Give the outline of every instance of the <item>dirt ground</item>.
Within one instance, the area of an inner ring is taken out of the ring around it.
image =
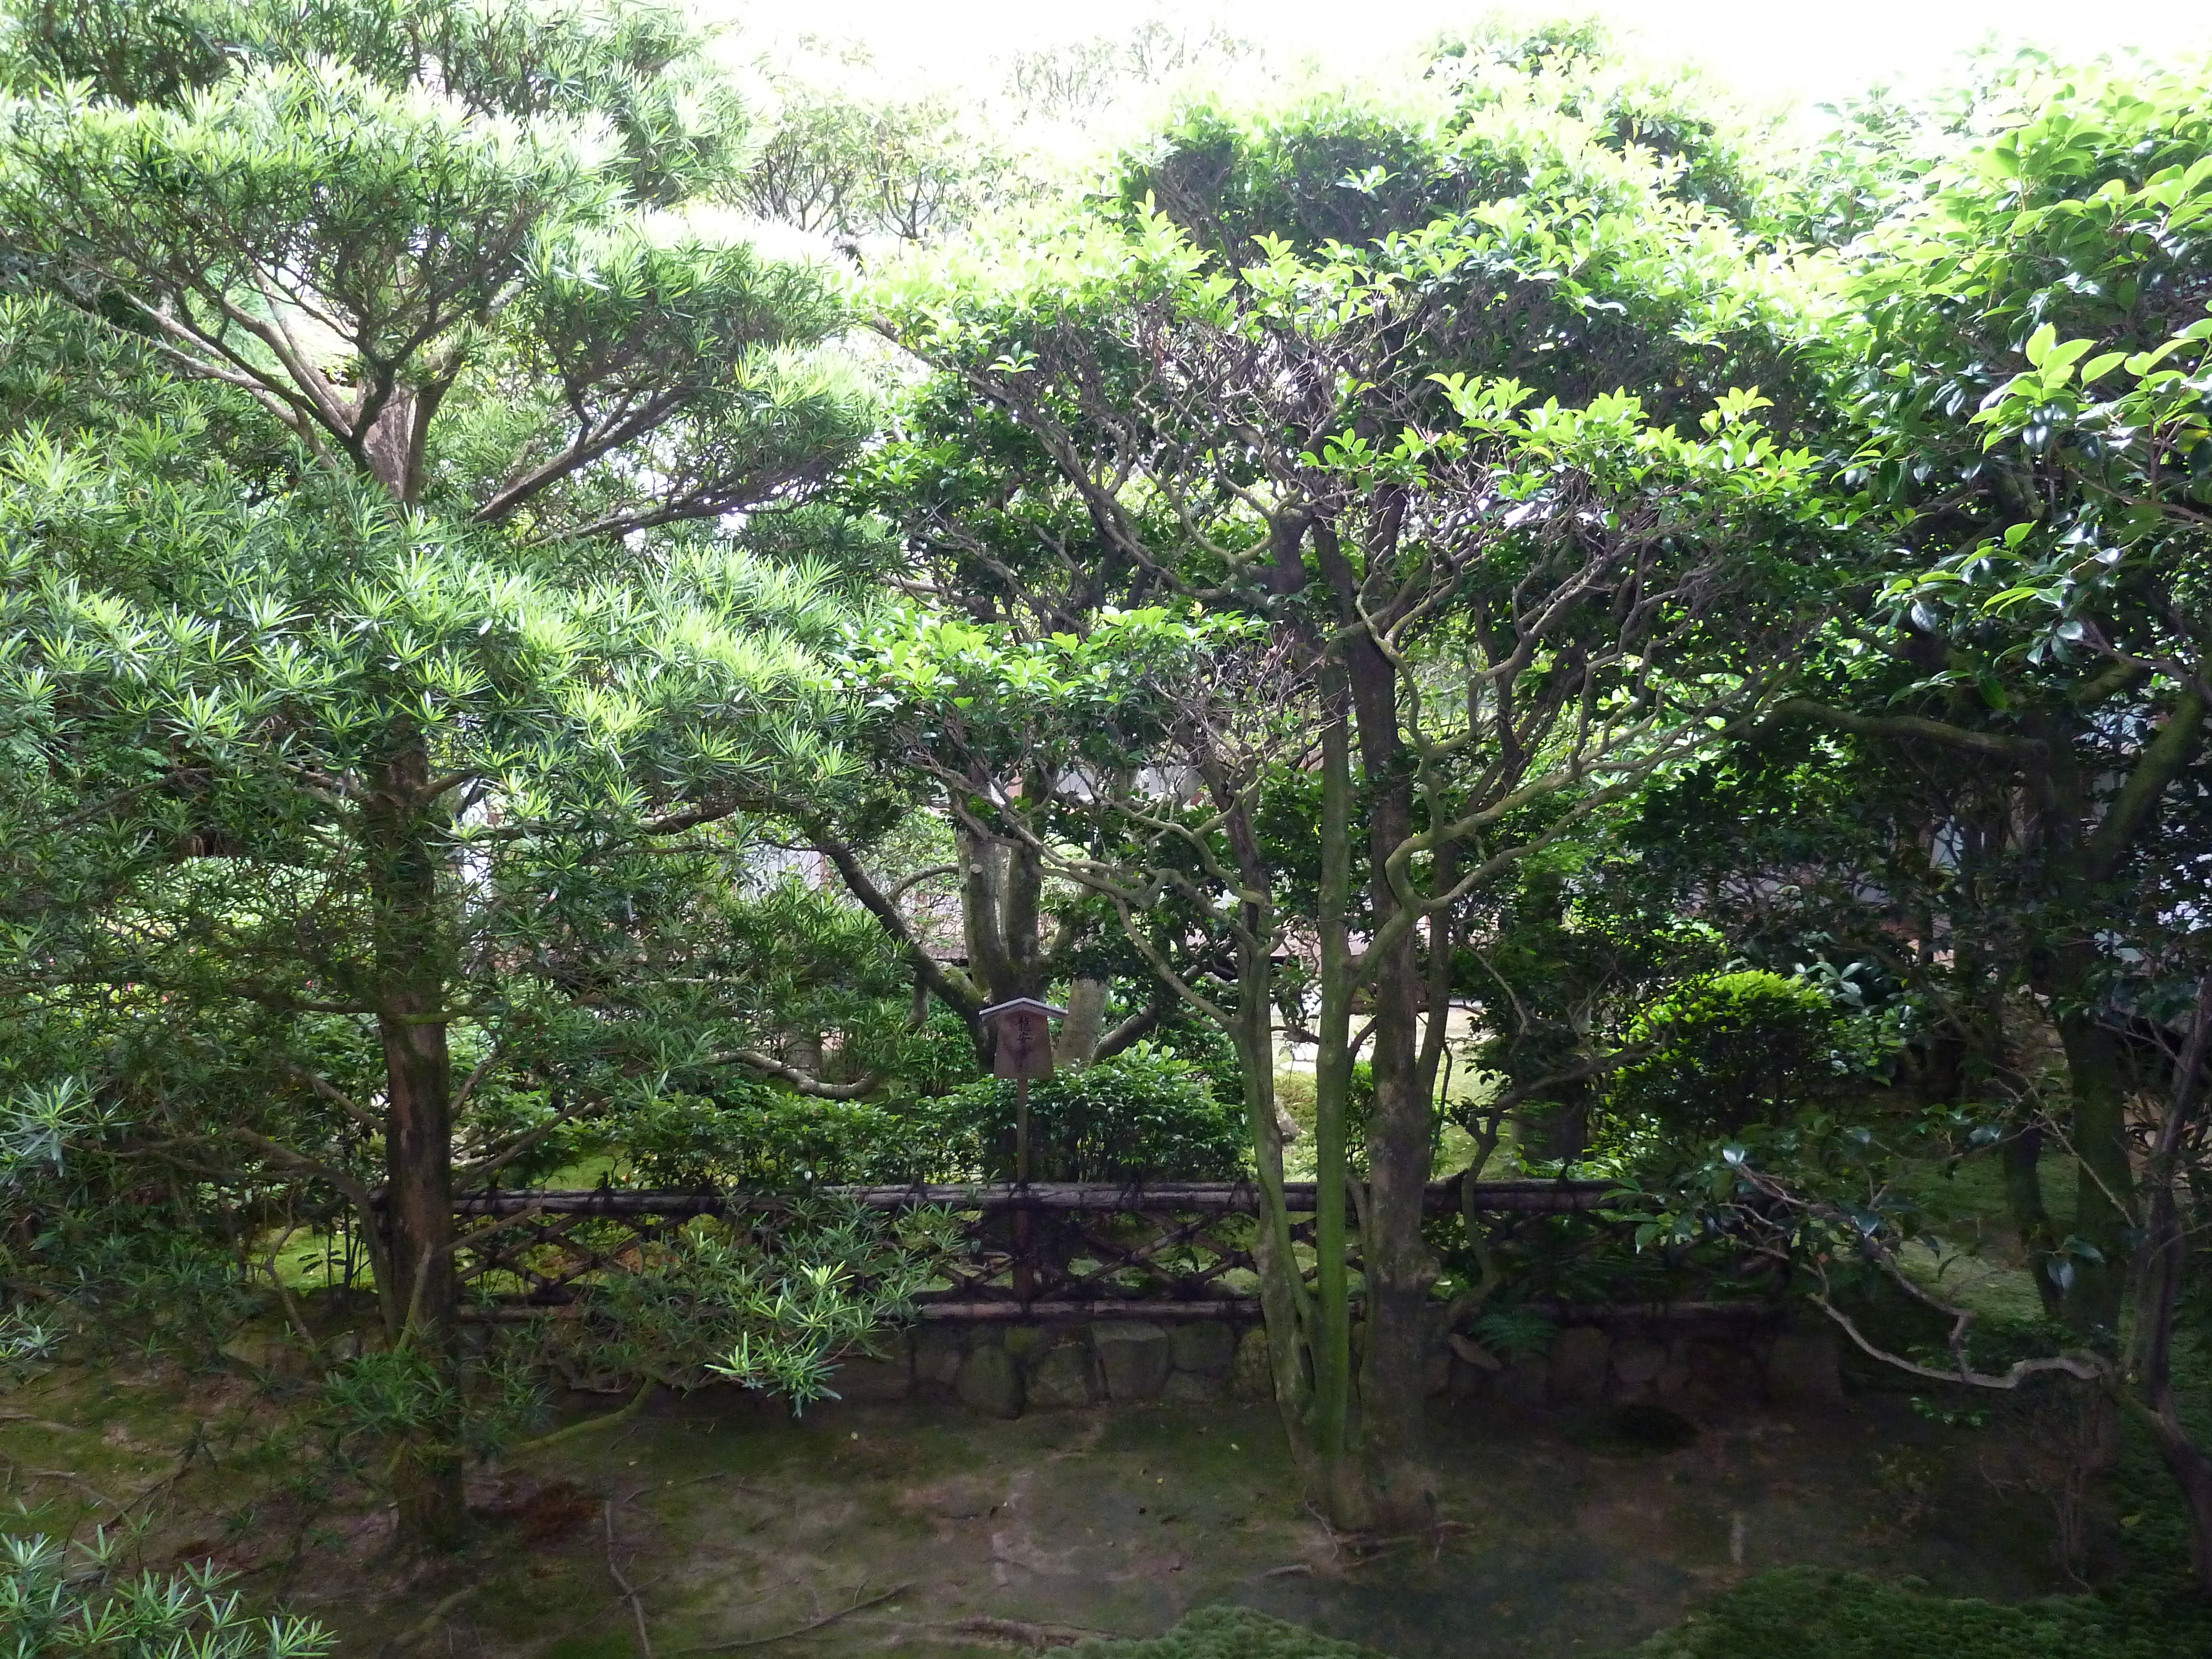
[[[319,1503],[311,1480],[244,1454],[200,1461],[170,1486],[181,1438],[161,1378],[70,1384],[58,1377],[0,1398],[0,1450],[11,1493],[91,1519],[131,1504],[159,1516],[149,1558],[211,1555],[339,1632],[346,1656],[448,1655],[487,1659],[626,1659],[770,1649],[781,1659],[895,1650],[935,1656],[1006,1653],[1086,1633],[1156,1634],[1197,1604],[1235,1601],[1412,1659],[1559,1659],[1609,1652],[1680,1618],[1700,1595],[1760,1567],[1811,1561],[1916,1577],[1942,1591],[2012,1598],[2053,1590],[2048,1516],[2033,1499],[1991,1486],[1976,1437],[1922,1422],[1901,1397],[1869,1395],[1829,1413],[1713,1418],[1674,1450],[1632,1444],[1607,1416],[1440,1407],[1432,1429],[1441,1519],[1434,1536],[1364,1553],[1340,1543],[1304,1507],[1271,1407],[1107,1407],[990,1421],[953,1407],[826,1404],[799,1420],[734,1389],[673,1399],[604,1435],[573,1439],[474,1477],[480,1537],[462,1557],[403,1569],[382,1552],[383,1517]],[[200,1429],[219,1449],[247,1387],[234,1378],[198,1394]]]

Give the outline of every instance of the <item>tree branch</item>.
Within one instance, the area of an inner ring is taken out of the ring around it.
[[[2205,703],[2197,690],[2183,690],[2156,737],[2144,746],[2107,812],[2090,836],[2084,850],[2089,879],[2099,882],[2112,876],[2167,788],[2197,755],[2204,726]]]
[[[1829,726],[1855,735],[1931,743],[1971,753],[2024,763],[2035,763],[2048,751],[2040,741],[1976,731],[1923,717],[1911,715],[1875,717],[1858,714],[1807,699],[1791,698],[1777,702],[1759,730],[1790,720]]]
[[[864,1096],[878,1086],[882,1079],[872,1073],[848,1083],[828,1083],[757,1050],[743,1048],[722,1051],[708,1057],[702,1064],[709,1066],[743,1066],[775,1078],[801,1094],[824,1099],[849,1100]]]
[[[930,956],[894,902],[877,887],[848,845],[825,836],[810,825],[811,845],[832,862],[850,891],[903,950],[917,975],[928,988],[974,1029],[977,1013],[986,1000],[972,985],[956,981]]]

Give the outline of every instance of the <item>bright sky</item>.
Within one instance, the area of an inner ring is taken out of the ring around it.
[[[1818,102],[1846,94],[1880,79],[1903,87],[1940,77],[1948,59],[1990,35],[2046,46],[2075,61],[2131,46],[2166,58],[2212,52],[2212,0],[2130,0],[2125,6],[2081,0],[1567,0],[1557,6],[1509,5],[1515,15],[1601,15],[1654,58],[1697,61],[1752,102]],[[1152,3],[1134,0],[810,0],[803,11],[772,10],[778,23],[866,41],[879,63],[957,78],[995,79],[984,65],[1012,51],[1066,39],[1121,33],[1150,14],[1177,21],[1218,16],[1233,33],[1262,42],[1279,62],[1319,55],[1327,67],[1353,73],[1450,25],[1481,17],[1491,8],[1437,0],[1213,0],[1213,3]]]

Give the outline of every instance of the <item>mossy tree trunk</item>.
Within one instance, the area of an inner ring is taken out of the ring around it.
[[[458,1301],[453,1205],[453,1090],[448,1036],[450,928],[441,907],[450,901],[434,817],[435,786],[423,741],[405,735],[362,812],[372,907],[372,996],[386,1064],[385,1276],[377,1287],[388,1341],[423,1361],[428,1387],[439,1399],[455,1399]],[[403,1443],[393,1464],[401,1539],[414,1547],[448,1549],[459,1542],[467,1526],[456,1425],[433,1421]]]

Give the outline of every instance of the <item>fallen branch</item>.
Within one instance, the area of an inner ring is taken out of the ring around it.
[[[555,1641],[564,1640],[569,1635],[625,1604],[629,1599],[629,1594],[625,1591],[580,1619],[571,1629],[564,1631],[555,1638]],[[635,1586],[635,1593],[641,1595],[644,1589],[656,1587],[670,1576],[665,1571],[638,1583]]]
[[[615,1559],[613,1516],[615,1505],[614,1499],[605,1501],[603,1511],[606,1546],[606,1561],[611,1577],[632,1607],[638,1640],[642,1659],[654,1659],[646,1613],[640,1594],[622,1572]]]
[[[744,1649],[775,1644],[818,1629],[864,1609],[882,1603],[911,1588],[910,1583],[902,1583],[874,1595],[857,1601],[836,1611],[794,1627],[769,1635],[708,1644],[677,1650],[669,1659],[688,1659],[688,1656]]]

